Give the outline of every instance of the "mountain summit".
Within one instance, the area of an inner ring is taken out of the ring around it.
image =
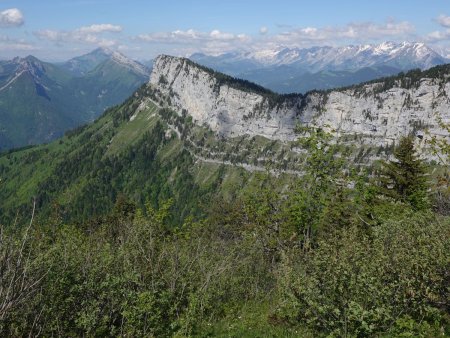
[[[105,61],[113,61],[127,68],[131,71],[144,76],[148,76],[150,72],[146,67],[138,62],[133,60],[118,52],[107,48],[102,48],[100,47],[87,54],[73,58],[63,64],[62,66],[76,76],[82,76],[93,70]]]
[[[101,63],[111,58],[112,51],[108,49],[104,48],[97,48],[91,52],[71,59],[64,63],[62,66],[73,74],[79,76],[85,75],[88,72],[92,70],[96,67]]]

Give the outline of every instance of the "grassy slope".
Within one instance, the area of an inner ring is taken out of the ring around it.
[[[21,150],[8,152],[0,156],[0,201],[0,220],[11,219],[19,210],[24,216],[29,215],[32,197],[37,198],[39,209],[44,215],[50,213],[52,203],[56,201],[65,209],[67,219],[80,219],[102,214],[110,210],[118,193],[124,193],[142,205],[148,200],[156,206],[161,201],[173,197],[181,219],[189,214],[199,212],[198,207],[216,191],[221,190],[226,194],[239,185],[244,185],[253,175],[240,168],[198,161],[188,152],[182,140],[172,135],[166,134],[167,125],[157,113],[157,108],[149,103],[147,108],[133,116],[140,101],[140,97],[133,97],[120,106],[109,110],[95,122],[52,143]]]

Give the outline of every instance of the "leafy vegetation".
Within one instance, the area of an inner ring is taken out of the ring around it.
[[[63,139],[62,143],[28,149],[2,156],[2,161],[37,161],[47,153],[61,152],[66,160],[55,164],[63,175],[46,178],[47,203],[41,196],[35,205],[50,203],[60,187],[67,185],[74,196],[79,188],[88,202],[80,209],[78,200],[70,200],[63,210],[56,204],[40,217],[31,210],[32,220],[23,226],[2,226],[0,241],[0,331],[3,336],[29,335],[34,336],[244,336],[314,337],[319,336],[414,336],[425,337],[450,335],[448,292],[450,252],[450,217],[432,211],[427,203],[419,208],[401,193],[387,196],[380,188],[385,176],[380,174],[369,179],[364,172],[344,169],[340,146],[330,142],[330,136],[321,130],[312,130],[300,141],[308,150],[304,176],[289,181],[283,189],[279,189],[281,180],[268,174],[255,174],[241,195],[235,188],[233,198],[209,193],[210,201],[195,197],[203,191],[182,167],[192,167],[188,154],[176,152],[174,165],[171,155],[164,154],[164,162],[159,162],[160,152],[173,152],[175,139],[166,139],[161,120],[156,121],[141,140],[133,140],[127,148],[113,151],[111,156],[100,156],[108,150],[108,139],[128,132],[124,123],[114,128],[113,117],[124,114],[126,105],[112,110],[90,127]],[[397,157],[391,163],[401,163],[400,168],[408,168],[406,159],[411,159],[414,149],[406,138],[394,152]],[[396,175],[390,176],[393,187],[398,187],[410,173],[397,168]],[[163,194],[155,195],[169,179],[175,188]],[[84,149],[72,149],[70,143],[77,139],[87,143]],[[149,202],[134,198],[135,191],[144,191]],[[102,188],[109,185],[117,188],[117,194],[110,196]],[[70,208],[75,208],[78,217],[64,218]],[[100,214],[84,208],[89,204],[104,211]],[[104,172],[121,167],[117,174]],[[203,211],[197,214],[190,201]],[[106,142],[97,136],[107,134]],[[156,207],[152,196],[158,196]]]

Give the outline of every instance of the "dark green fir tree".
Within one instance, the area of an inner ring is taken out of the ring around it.
[[[410,204],[415,210],[423,210],[429,207],[427,178],[426,175],[426,165],[416,154],[413,137],[409,136],[401,139],[398,146],[394,149],[394,160],[388,161],[383,161],[378,179],[378,183],[381,194],[395,200]]]

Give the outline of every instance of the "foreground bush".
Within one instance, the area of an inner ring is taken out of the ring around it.
[[[16,269],[20,276],[0,274],[0,287],[14,283],[32,283],[33,288],[17,289],[16,303],[0,312],[0,336],[105,336],[160,337],[179,335],[195,335],[201,323],[219,318],[228,308],[265,293],[264,288],[268,279],[261,253],[257,245],[253,246],[244,245],[241,236],[228,236],[212,225],[187,222],[183,227],[174,229],[166,225],[165,221],[168,215],[168,205],[158,211],[148,209],[145,216],[125,205],[123,210],[117,210],[110,218],[81,226],[37,226],[30,237],[31,244],[22,250],[22,246],[11,234],[8,247],[1,245],[2,262],[14,274]],[[27,258],[27,266],[16,259],[21,255]]]
[[[30,223],[22,232],[17,230],[0,232],[0,336],[114,336],[137,337],[206,336],[310,336],[361,337],[382,336],[431,337],[449,335],[450,218],[427,212],[414,211],[404,203],[383,201],[364,211],[364,204],[358,208],[352,207],[355,195],[350,193],[332,194],[311,220],[318,224],[315,236],[302,237],[304,226],[296,227],[291,216],[292,208],[283,196],[267,188],[231,204],[219,203],[208,219],[201,222],[186,221],[181,227],[169,226],[170,203],[161,205],[160,210],[137,210],[133,204],[121,198],[110,216],[75,225],[66,225],[57,217],[39,225]],[[359,214],[366,215],[376,215],[369,224]],[[296,217],[309,208],[294,209]]]
[[[390,220],[367,231],[355,226],[343,230],[320,241],[317,248],[306,253],[287,255],[281,269],[281,281],[279,286],[281,302],[276,315],[287,319],[292,323],[306,323],[317,331],[327,333],[333,336],[354,336],[361,337],[377,335],[389,332],[397,334],[407,333],[413,336],[433,336],[439,332],[449,310],[450,232],[450,221],[436,218],[431,215],[423,215],[411,213],[399,220]]]

